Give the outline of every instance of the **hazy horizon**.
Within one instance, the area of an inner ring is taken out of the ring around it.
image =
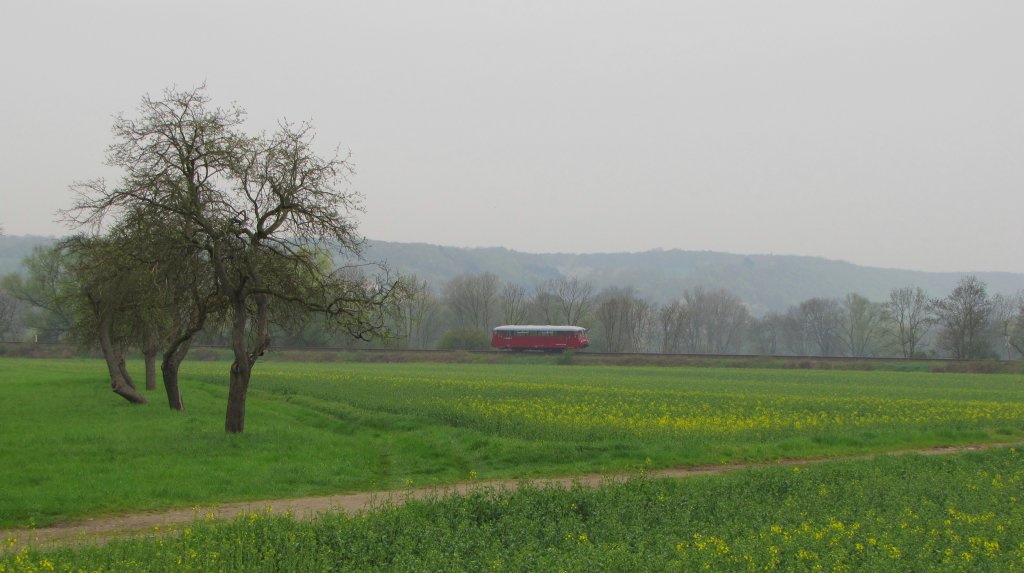
[[[867,269],[944,274],[968,275],[981,274],[988,275],[1007,274],[1024,276],[1024,272],[1010,271],[991,271],[983,269],[961,269],[945,271],[933,271],[904,267],[885,267],[859,264],[855,262],[815,255],[804,255],[781,253],[741,253],[707,249],[699,250],[654,248],[640,251],[602,251],[582,252],[560,251],[531,251],[511,248],[500,245],[465,247],[420,241],[389,241],[366,237],[371,246],[366,258],[371,261],[378,261],[372,254],[372,243],[377,242],[402,245],[421,245],[449,249],[479,250],[502,249],[519,254],[544,256],[555,255],[585,256],[589,255],[598,256],[640,255],[654,253],[666,253],[677,252],[720,255],[735,257],[776,257],[820,259],[834,263],[847,264]],[[14,239],[22,238],[59,239],[62,235],[50,235],[28,234],[17,235],[6,233],[0,236],[1,243],[4,236]]]
[[[627,3],[531,2],[362,3],[303,0],[291,3],[186,0],[172,5],[102,0],[95,2],[16,3],[6,10],[0,53],[6,74],[0,153],[2,172],[0,226],[9,235],[60,236],[70,231],[53,220],[72,200],[69,184],[98,177],[117,178],[103,163],[114,115],[133,116],[142,95],[206,84],[215,105],[237,103],[248,110],[250,131],[271,130],[279,119],[312,121],[323,153],[351,150],[356,171],[349,186],[366,197],[359,231],[371,239],[462,247],[502,247],[526,253],[623,253],[658,249],[820,257],[870,267],[946,272],[1024,272],[1020,215],[1024,210],[1024,79],[1017,71],[1024,48],[1024,4],[1014,2],[872,1],[846,5],[799,0],[765,3],[748,0],[705,2],[644,1]]]

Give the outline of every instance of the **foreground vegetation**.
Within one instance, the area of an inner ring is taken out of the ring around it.
[[[310,364],[262,362],[250,401],[251,431],[241,436],[224,436],[220,423],[226,390],[225,362],[186,362],[181,374],[186,413],[171,412],[159,404],[128,405],[110,394],[100,360],[35,360],[2,358],[0,415],[5,435],[18,437],[0,442],[0,527],[38,526],[86,516],[210,503],[397,488],[467,480],[626,471],[697,464],[828,456],[975,442],[1014,442],[1024,436],[1024,389],[1019,376],[912,372],[802,371],[749,369],[637,368],[543,364]]]
[[[0,558],[0,573],[39,571],[594,571],[1024,571],[1024,507],[1024,456],[1013,448],[953,456],[883,456],[873,460],[775,468],[683,480],[636,479],[595,489],[523,488],[514,492],[481,489],[467,496],[392,505],[363,515],[325,514],[305,523],[270,513],[253,513],[226,523],[197,522],[172,538],[158,537],[115,542],[102,547],[43,551],[25,550]]]

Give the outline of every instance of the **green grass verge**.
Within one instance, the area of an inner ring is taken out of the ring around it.
[[[270,513],[253,513],[226,523],[197,522],[176,536],[113,542],[103,547],[38,551],[27,549],[0,558],[0,572],[57,571],[333,571],[337,572],[502,571],[631,572],[654,571],[1021,571],[1024,567],[1024,507],[1019,496],[1024,488],[1024,456],[1012,449],[944,457],[884,456],[873,460],[751,470],[711,477],[670,480],[638,479],[597,488],[526,487],[514,492],[481,489],[468,495],[394,505],[363,515],[324,514],[306,523]]]
[[[181,372],[186,413],[168,411],[158,390],[147,405],[133,407],[110,393],[100,360],[41,360],[0,358],[0,425],[4,439],[0,445],[0,527],[40,526],[85,516],[223,502],[419,486],[465,480],[471,473],[482,479],[632,470],[696,464],[830,456],[923,446],[1019,440],[1024,432],[1024,386],[1019,375],[596,366],[544,364],[479,364],[259,363],[255,371],[244,435],[223,433],[227,362],[187,362]]]

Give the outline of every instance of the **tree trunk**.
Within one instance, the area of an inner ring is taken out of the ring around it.
[[[143,337],[141,350],[144,358],[146,379],[146,391],[152,391],[156,390],[156,382],[157,359],[160,349],[160,337],[157,333],[156,329],[151,325],[147,325]]]
[[[146,399],[138,392],[126,368],[123,348],[120,344],[113,341],[110,335],[111,320],[105,317],[101,319],[98,328],[100,343],[110,377],[112,391],[132,403],[139,404],[146,403]]]
[[[246,345],[246,328],[249,323],[249,316],[244,295],[236,293],[233,303],[232,346],[234,354],[234,361],[231,367],[228,402],[225,421],[225,429],[227,433],[240,433],[244,431],[245,408],[247,393],[253,367],[258,359],[270,345],[267,297],[261,294],[253,295],[256,305],[253,321],[256,329],[251,348]]]
[[[181,396],[178,375],[180,365],[186,357],[190,349],[193,337],[202,327],[206,319],[206,307],[205,304],[199,306],[194,320],[188,322],[186,326],[180,326],[176,331],[180,334],[175,338],[171,340],[162,356],[161,371],[169,407],[173,410],[184,411],[183,402]]]
[[[242,433],[244,430],[245,412],[247,392],[252,370],[248,357],[243,356],[241,360],[237,359],[231,366],[229,392],[225,423],[225,432],[230,433]]]
[[[154,391],[156,388],[156,368],[157,348],[146,348],[144,352],[146,387],[146,391]]]
[[[187,336],[183,336],[172,342],[162,356],[161,367],[162,378],[170,410],[184,411],[183,401],[181,397],[178,376],[180,365],[184,360],[190,348],[192,335],[190,332]]]
[[[111,378],[111,387],[113,392],[121,396],[132,403],[139,404],[148,402],[137,390],[130,376],[127,372],[124,359],[123,350],[120,350],[117,357],[107,357],[107,363]]]
[[[184,406],[182,401],[178,379],[178,371],[180,366],[181,360],[169,360],[165,357],[161,364],[161,370],[163,382],[168,401],[169,408],[178,411],[184,411]]]

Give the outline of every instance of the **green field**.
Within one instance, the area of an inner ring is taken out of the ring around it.
[[[158,390],[146,406],[131,406],[109,392],[99,360],[3,360],[1,416],[5,439],[1,445],[0,527],[39,525],[90,515],[214,502],[393,488],[465,480],[472,473],[481,479],[631,470],[636,468],[826,456],[958,443],[1018,440],[1024,431],[1024,385],[1020,376],[883,372],[561,366],[552,364],[395,364],[267,362],[257,365],[244,435],[224,435],[226,362],[186,362],[182,375],[186,414],[168,411]]]
[[[0,557],[0,573],[55,571],[143,571],[160,572],[257,571],[350,572],[495,571],[550,572],[736,571],[931,572],[1024,571],[1024,505],[1019,497],[1024,486],[1024,456],[1013,448],[953,456],[883,456],[875,460],[773,468],[682,480],[636,479],[599,488],[526,488],[513,492],[482,489],[467,495],[388,506],[360,516],[331,513],[304,522],[260,511],[226,522],[196,522],[175,536],[117,541],[101,547],[20,551]]]
[[[227,362],[187,362],[181,372],[186,413],[169,412],[158,390],[147,405],[131,406],[108,391],[101,361],[0,359],[0,430],[0,527],[40,526],[89,516],[221,502],[410,487],[476,479],[562,475],[596,471],[614,473],[697,464],[827,457],[942,445],[1024,441],[1024,380],[1020,375],[853,371],[589,366],[542,363],[474,364],[260,363],[255,371],[245,435],[223,434]],[[484,570],[505,558],[506,570],[588,570],[583,566],[562,567],[554,554],[536,567],[523,565],[523,555],[566,551],[563,527],[592,527],[575,535],[574,551],[594,551],[594,563],[627,563],[644,555],[687,571],[712,556],[708,548],[726,548],[719,559],[738,557],[740,547],[760,565],[770,563],[769,538],[780,530],[807,552],[813,534],[838,523],[888,531],[900,516],[835,505],[858,483],[871,483],[862,496],[873,499],[889,489],[913,512],[919,496],[947,496],[932,500],[925,525],[942,530],[945,521],[1003,529],[967,537],[950,551],[1003,559],[1023,550],[1001,534],[1021,536],[1020,504],[999,492],[1020,493],[1024,464],[1014,450],[983,455],[827,464],[797,475],[780,468],[677,483],[645,480],[592,492],[539,490],[512,494],[481,492],[470,499],[417,504],[358,518],[334,517],[303,525],[278,516],[258,515],[232,524],[196,526],[207,545],[187,536],[174,542],[178,556],[197,554],[192,570],[233,569],[227,561],[213,567],[210,554],[273,564],[277,558],[212,549],[234,535],[268,535],[302,539],[343,536],[339,542],[393,544],[402,538],[419,564],[441,548],[408,539],[403,523],[426,519],[458,530],[429,537],[463,536],[467,524],[487,525],[461,554],[481,560],[466,570]],[[524,546],[496,555],[483,550],[505,528],[517,529],[526,505],[558,504],[577,497],[592,508],[582,517],[551,515],[552,527]],[[640,540],[610,529],[635,496],[680,500],[689,517],[668,513],[664,520],[688,525],[667,529],[655,527]],[[821,494],[815,514],[805,508],[776,523],[763,522],[738,506],[801,498],[806,487]],[[279,546],[280,570],[351,567],[355,570],[416,570],[415,566],[343,560],[324,567]],[[921,540],[896,542],[893,532],[868,537],[847,536],[842,555],[852,555],[858,544],[884,555],[877,543],[924,551]],[[86,568],[117,570],[116,559],[134,559],[130,543]],[[428,569],[453,570],[454,556],[437,554]],[[52,554],[21,554],[21,565],[38,566]],[[717,501],[692,488],[720,488]],[[737,570],[739,564],[720,560],[712,569]],[[9,555],[0,570],[18,570]],[[790,484],[773,493],[772,483]],[[439,520],[436,511],[455,513]],[[813,551],[823,560],[825,546]]]

